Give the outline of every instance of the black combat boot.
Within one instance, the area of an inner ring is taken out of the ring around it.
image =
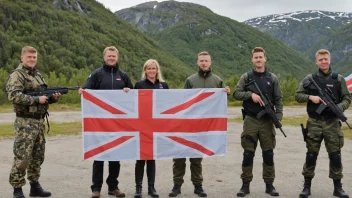
[[[144,166],[142,166],[136,163],[135,172],[135,179],[136,187],[136,191],[134,195],[134,198],[142,198],[142,187],[144,171]]]
[[[302,191],[299,196],[299,198],[308,198],[309,195],[311,195],[311,184],[312,178],[306,177],[305,178],[304,187]]]
[[[14,188],[13,197],[14,198],[25,198],[24,194],[23,193],[21,186],[20,188]]]
[[[148,184],[148,195],[149,195],[154,198],[158,198],[159,196],[157,193],[157,192],[154,187],[154,184]]]
[[[32,197],[49,197],[51,196],[51,192],[45,191],[41,186],[38,181],[34,183],[30,183],[30,192],[29,196]]]
[[[148,195],[149,195],[154,198],[158,198],[159,196],[156,191],[154,186],[155,182],[155,164],[147,164],[147,170],[148,186]]]
[[[136,191],[134,195],[134,198],[142,198],[142,185],[136,185]]]
[[[181,185],[175,184],[174,184],[173,188],[169,194],[169,197],[175,197],[179,194],[181,194]]]
[[[207,195],[205,191],[203,189],[201,184],[195,184],[194,187],[195,187],[194,192],[196,194],[200,197],[207,197]]]
[[[249,182],[246,182],[244,180],[241,188],[237,194],[237,197],[244,197],[248,194],[250,194]]]
[[[272,183],[266,183],[266,191],[264,191],[272,196],[279,196],[279,191],[278,193]]]
[[[342,186],[341,179],[335,179],[333,180],[334,186],[334,190],[333,195],[340,198],[349,198],[349,195],[346,193],[345,192],[342,188]]]

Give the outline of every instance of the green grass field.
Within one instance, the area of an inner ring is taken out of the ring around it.
[[[71,122],[69,123],[50,123],[50,132],[47,134],[45,134],[51,136],[62,135],[76,135],[81,133],[82,131],[81,122]],[[0,124],[1,131],[0,133],[0,137],[11,137],[15,135],[14,132],[13,124]]]

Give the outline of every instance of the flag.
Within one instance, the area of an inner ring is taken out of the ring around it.
[[[345,77],[346,82],[349,92],[352,93],[352,74],[348,75],[350,76]]]
[[[184,158],[188,157],[193,158],[225,155],[227,144],[227,96],[223,89],[197,89],[175,90],[170,89],[168,90],[130,90],[127,94],[121,90],[85,90],[82,95],[82,105],[83,145],[84,159],[89,159],[105,161],[136,160],[167,159],[172,158]]]

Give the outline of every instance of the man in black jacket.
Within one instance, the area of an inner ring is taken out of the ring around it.
[[[118,62],[119,52],[117,48],[113,46],[105,48],[103,53],[104,57],[104,65],[91,73],[86,82],[83,88],[79,90],[80,95],[84,89],[92,89],[109,90],[122,89],[126,92],[133,88],[133,86],[129,77],[126,73],[119,68]],[[125,194],[119,190],[117,177],[118,178],[120,170],[120,161],[109,161],[109,175],[106,181],[108,185],[108,194],[113,195],[117,197],[125,197]],[[93,183],[91,187],[93,193],[91,198],[99,198],[101,189],[103,183],[104,161],[94,161],[93,166],[93,172],[92,181]]]

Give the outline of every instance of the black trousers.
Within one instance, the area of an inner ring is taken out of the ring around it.
[[[146,163],[147,165],[146,171],[147,173],[148,185],[154,185],[155,181],[155,172],[156,168],[155,164],[155,160],[138,160],[136,161],[135,170],[135,181],[137,186],[142,184],[144,172],[144,167]]]
[[[100,192],[102,187],[103,181],[104,165],[104,161],[94,161],[93,166],[92,184],[91,188],[94,193],[94,191],[98,191]],[[106,182],[108,186],[108,191],[113,191],[118,188],[118,178],[120,171],[120,162],[118,161],[109,161],[109,174],[106,180]]]

